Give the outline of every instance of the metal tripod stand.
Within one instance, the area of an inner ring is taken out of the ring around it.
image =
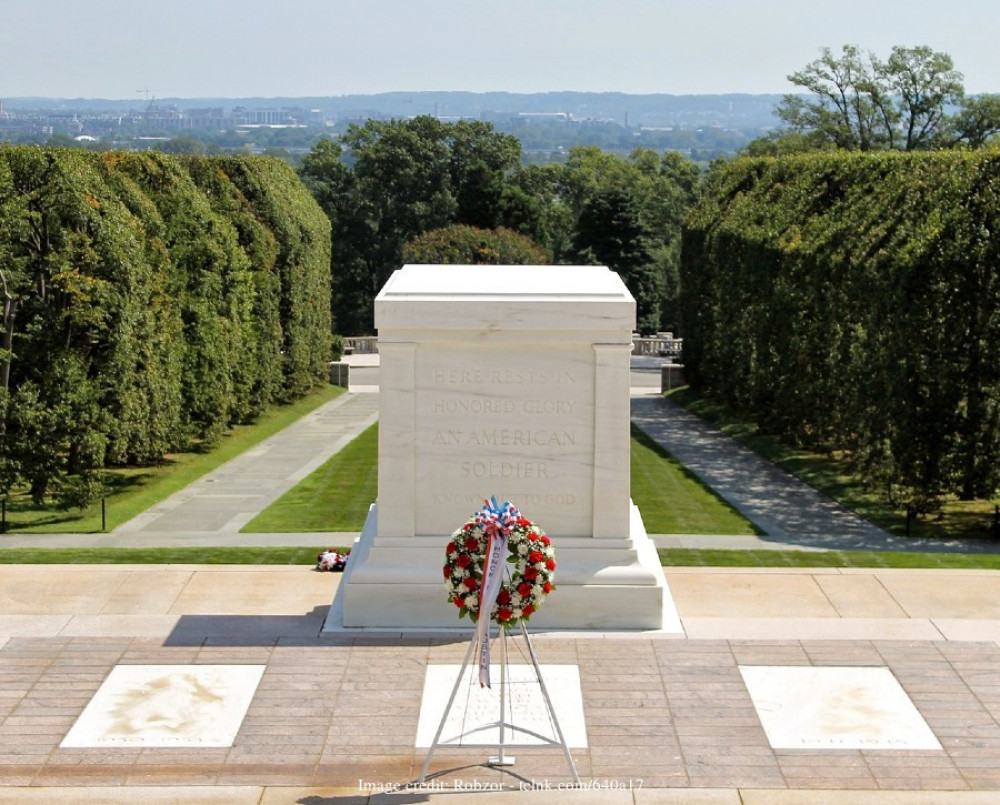
[[[521,732],[537,739],[548,745],[562,748],[575,783],[579,784],[580,780],[570,751],[562,731],[527,631],[522,621],[518,626],[528,652],[556,739],[551,738],[505,720],[506,703],[509,681],[509,661],[507,647],[507,630],[498,627],[501,650],[500,675],[500,711],[498,720],[455,735],[459,740],[479,731],[499,728],[498,753],[487,760],[489,766],[514,766],[515,758],[506,754],[508,730]],[[425,760],[417,784],[423,785],[435,751],[440,744],[440,740],[477,642],[472,639]]]

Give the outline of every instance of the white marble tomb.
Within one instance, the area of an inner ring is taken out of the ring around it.
[[[468,628],[448,602],[441,574],[447,540],[491,495],[510,501],[551,536],[557,555],[556,590],[532,619],[531,626],[572,629],[680,629],[657,554],[630,499],[629,372],[636,304],[619,276],[603,266],[498,266],[408,265],[394,273],[375,300],[380,370],[379,493],[332,606],[326,629],[361,627],[396,628]]]

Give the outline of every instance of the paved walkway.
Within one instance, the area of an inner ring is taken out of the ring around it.
[[[319,467],[378,418],[378,395],[370,393],[348,393],[333,400],[136,517],[115,529],[115,533],[124,537],[165,534],[234,534],[257,514]]]
[[[844,549],[887,551],[1000,552],[1000,543],[953,540],[912,540],[887,533],[742,446],[732,438],[708,426],[700,419],[661,395],[633,395],[631,406],[632,421],[743,515],[766,533],[764,537],[745,536],[717,537],[662,537],[657,540],[659,547],[746,547]]]

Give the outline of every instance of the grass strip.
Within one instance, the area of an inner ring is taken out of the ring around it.
[[[661,564],[667,567],[834,568],[1000,569],[1000,554],[969,554],[902,552],[771,550],[658,549]],[[326,547],[345,552],[348,546],[335,546],[318,543],[314,546],[286,547],[227,547],[131,548],[0,548],[0,564],[39,564],[56,566],[97,564],[230,565],[314,565],[318,553]]]
[[[226,435],[217,447],[207,452],[170,454],[158,465],[109,470],[105,473],[107,480],[106,510],[107,530],[113,529],[296,421],[344,392],[343,388],[331,385],[324,385],[308,395],[287,405],[272,408],[251,424],[236,426]],[[100,500],[83,510],[64,511],[34,505],[26,494],[12,495],[7,504],[7,532],[15,533],[100,533],[102,524]]]
[[[313,547],[193,547],[171,548],[81,548],[77,549],[55,548],[0,548],[0,564],[50,564],[55,566],[87,564],[177,564],[212,565],[315,565],[318,552],[324,549],[339,546],[318,545]],[[346,547],[340,546],[340,551],[347,551]]]
[[[773,550],[746,549],[732,550],[706,549],[658,549],[661,565],[668,567],[735,567],[758,568],[778,567],[793,568],[882,568],[923,569],[1000,569],[1000,554],[925,553],[917,552],[829,551]]]

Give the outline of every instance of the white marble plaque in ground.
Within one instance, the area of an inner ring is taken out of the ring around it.
[[[263,665],[119,665],[113,669],[62,742],[61,747],[228,747],[232,745],[265,669]]]
[[[740,666],[740,670],[771,746],[776,749],[941,750],[940,743],[889,669],[880,667]]]
[[[470,664],[466,670],[439,741],[442,746],[495,746],[499,744],[500,698],[500,665],[491,666],[491,688],[481,688],[478,681],[478,668]],[[549,715],[532,665],[509,665],[508,670],[504,722],[559,742]],[[567,745],[574,748],[586,748],[587,740],[578,667],[574,665],[540,665],[541,673]],[[461,667],[461,665],[428,665],[425,680],[415,747],[431,747]],[[520,730],[506,730],[505,745],[546,745],[544,741]]]

